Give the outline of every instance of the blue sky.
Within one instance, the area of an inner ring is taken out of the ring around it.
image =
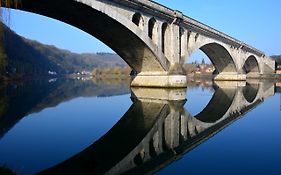
[[[234,1],[218,0],[157,0],[157,2],[173,9],[176,9],[193,18],[225,33],[233,37],[253,46],[269,55],[277,54],[281,54],[281,25],[280,21],[281,17],[281,0],[257,0],[253,1],[239,0]],[[23,36],[48,44],[54,45],[58,47],[80,53],[87,52],[112,52],[109,48],[97,40],[93,37],[82,31],[64,23],[45,17],[15,10],[10,10],[9,15],[9,25],[14,31]]]

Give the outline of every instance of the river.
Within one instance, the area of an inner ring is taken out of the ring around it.
[[[248,82],[215,82],[204,80],[190,81],[187,89],[130,88],[128,82],[113,80],[93,80],[89,79],[81,80],[73,79],[55,79],[28,80],[21,82],[8,82],[0,84],[0,166],[4,169],[9,169],[19,174],[160,174],[281,174],[280,162],[281,158],[281,120],[280,87],[274,82],[263,80],[252,80]]]

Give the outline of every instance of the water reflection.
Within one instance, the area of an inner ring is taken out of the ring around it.
[[[86,149],[75,156],[51,168],[44,170],[39,174],[150,174],[156,172],[179,158],[184,154],[211,137],[233,122],[240,118],[247,112],[253,109],[267,98],[275,94],[275,84],[271,82],[256,81],[246,83],[244,82],[217,82],[213,85],[215,92],[209,103],[199,114],[192,116],[184,106],[186,102],[186,89],[151,89],[135,88],[131,89],[131,99],[133,103],[126,113],[123,116],[106,134]]]
[[[0,84],[0,139],[19,121],[24,117],[36,112],[39,112],[47,108],[56,106],[61,103],[65,102],[78,97],[102,97],[119,95],[126,94],[130,92],[128,83],[124,82],[114,81],[81,81],[73,79],[57,79],[55,80],[41,79],[36,81],[30,80],[22,82],[16,82],[10,83],[8,82]]]

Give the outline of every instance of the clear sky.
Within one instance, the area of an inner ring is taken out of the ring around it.
[[[225,33],[233,37],[253,46],[269,55],[277,54],[281,54],[281,21],[281,0],[238,0],[234,1],[220,0],[157,0],[157,2],[173,9],[176,9],[193,18]],[[109,48],[98,41],[93,37],[80,30],[58,21],[41,16],[15,10],[11,10],[9,13],[10,15],[9,24],[12,29],[19,34],[28,38],[37,40],[46,44],[50,44],[79,53],[86,52],[112,52]]]

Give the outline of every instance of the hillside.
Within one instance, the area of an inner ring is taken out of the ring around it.
[[[281,65],[281,55],[275,55],[270,57],[272,58],[276,61],[278,65]]]
[[[35,41],[24,38],[18,35],[7,27],[2,25],[3,35],[3,39],[0,38],[0,74],[3,76],[15,77],[20,77],[37,75],[48,75],[48,71],[55,72],[58,74],[66,74],[84,71],[91,71],[95,68],[114,67],[125,67],[126,64],[118,55],[109,53],[85,54],[79,54],[73,53],[67,50],[63,50],[50,45],[46,45]]]

